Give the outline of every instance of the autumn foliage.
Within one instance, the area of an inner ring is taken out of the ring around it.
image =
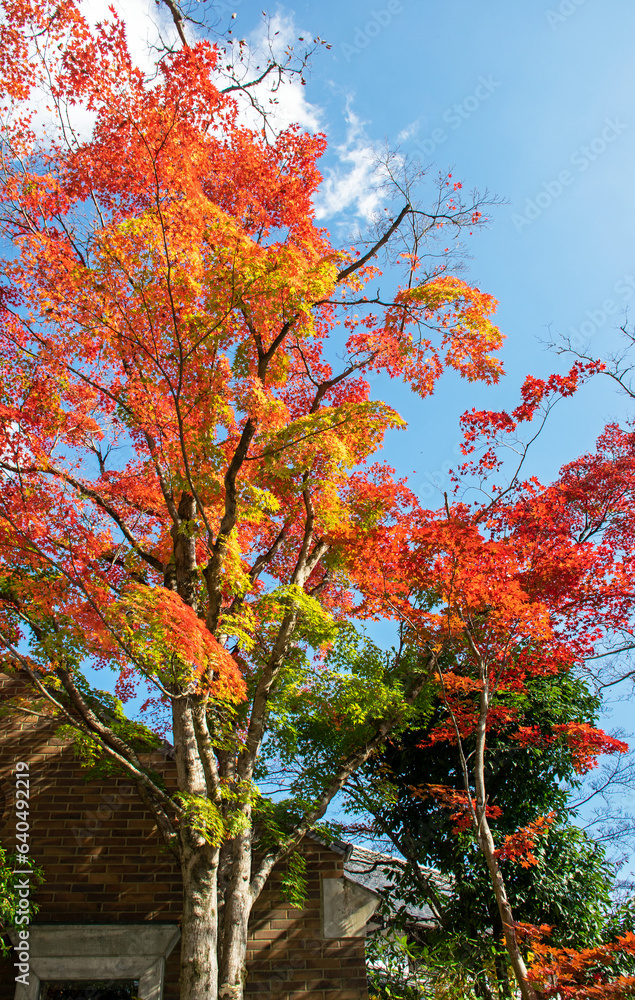
[[[325,138],[290,127],[273,139],[245,124],[233,95],[222,90],[217,72],[219,49],[205,40],[162,54],[150,80],[130,58],[123,24],[115,14],[92,30],[73,0],[53,4],[4,0],[0,37],[0,214],[5,249],[0,271],[0,642],[8,668],[25,670],[47,709],[63,712],[134,778],[185,875],[182,998],[241,994],[246,920],[273,866],[292,851],[348,779],[407,718],[426,687],[442,697],[447,714],[430,738],[459,745],[465,735],[494,729],[515,724],[518,739],[566,740],[583,772],[599,753],[620,751],[622,744],[590,726],[564,726],[547,733],[528,732],[513,702],[529,678],[575,668],[604,631],[627,619],[624,583],[631,569],[619,560],[626,514],[617,506],[600,540],[576,530],[619,493],[601,454],[570,467],[550,490],[531,482],[477,510],[458,499],[430,512],[376,455],[388,429],[404,426],[396,410],[372,396],[369,375],[379,371],[426,398],[447,368],[469,381],[497,382],[501,367],[493,298],[425,260],[420,246],[402,255],[403,281],[385,300],[375,295],[380,250],[405,217],[420,217],[410,203],[395,211],[382,238],[367,251],[336,247],[313,213]],[[295,825],[275,827],[271,848],[253,860],[256,762],[264,751],[269,720],[300,686],[303,725],[314,704],[336,630],[354,619],[379,617],[400,622],[415,661],[390,663],[381,676],[358,676],[349,746],[324,769],[310,795],[297,794]],[[77,684],[86,665],[112,666],[122,698],[145,686],[175,740],[180,795],[170,800],[103,719],[90,712]],[[521,404],[511,415],[472,412],[464,418],[466,456],[479,440],[487,445],[475,474],[497,469],[498,439],[532,418],[547,397],[569,395],[591,370],[580,365],[567,375],[525,382]],[[487,829],[485,793],[427,788],[456,811],[457,823]],[[212,890],[192,880],[221,866],[226,922],[220,960],[205,935],[217,909]],[[426,239],[447,222],[473,225],[480,216],[442,181],[443,211],[427,217]],[[532,838],[545,834],[547,817],[499,845],[499,854],[531,864]],[[602,447],[620,452],[619,475],[631,482],[631,437],[611,428]],[[215,834],[207,838],[199,816],[213,813]],[[207,911],[186,908],[204,893]],[[386,695],[378,718],[377,690]]]
[[[501,809],[488,801],[486,774],[488,737],[500,734],[520,748],[562,747],[578,775],[596,767],[598,755],[627,752],[629,745],[584,721],[554,724],[547,729],[525,723],[522,697],[532,679],[554,677],[580,669],[605,638],[632,626],[632,436],[610,426],[602,437],[598,453],[566,466],[557,482],[549,486],[518,477],[506,486],[502,445],[511,438],[516,445],[519,423],[543,420],[554,400],[574,392],[581,381],[600,368],[597,364],[546,380],[528,379],[523,388],[523,402],[511,413],[471,413],[464,415],[465,454],[481,453],[456,471],[456,493],[476,480],[482,494],[487,489],[491,499],[476,504],[446,497],[445,507],[436,512],[414,511],[406,530],[379,528],[372,541],[375,559],[366,561],[360,614],[390,616],[400,622],[406,640],[432,653],[444,712],[426,735],[425,746],[456,746],[463,771],[463,789],[423,783],[410,788],[414,798],[431,799],[445,809],[457,836],[472,830],[487,861],[496,890],[509,953],[524,997],[536,997],[542,966],[536,956],[530,977],[522,957],[523,941],[505,896],[501,862],[530,867],[538,862],[533,850],[538,838],[547,836],[555,815],[540,816],[497,843],[496,824]],[[560,953],[557,948],[547,952],[564,965],[553,981],[561,985],[544,995],[582,997],[588,994],[570,989],[569,971],[579,962],[579,986],[599,951]],[[618,943],[606,946],[607,969],[588,996],[617,996],[628,980],[610,975],[612,956],[630,953]]]
[[[179,489],[194,496],[197,521],[177,531],[192,531],[198,563],[223,562],[209,591],[208,628],[231,636],[239,620],[251,635],[257,630],[259,582],[249,577],[255,560],[285,534],[267,572],[284,581],[292,574],[306,512],[302,476],[318,500],[313,534],[325,538],[362,530],[370,495],[380,517],[392,508],[394,487],[378,468],[352,479],[349,472],[379,446],[384,430],[401,422],[394,410],[371,400],[363,371],[386,370],[426,396],[447,364],[469,378],[497,379],[500,335],[490,321],[494,301],[455,278],[441,277],[398,293],[384,316],[346,312],[340,342],[348,358],[343,373],[335,372],[324,351],[343,314],[329,300],[338,281],[359,295],[376,269],[354,266],[355,254],[335,250],[313,222],[312,198],[319,180],[316,164],[325,140],[289,129],[273,145],[238,123],[236,105],[213,85],[216,52],[207,42],[165,57],[151,88],[129,59],[123,26],[115,17],[91,34],[72,3],[54,9],[7,4],[2,66],[9,121],[3,145],[5,233],[16,250],[4,264],[2,351],[3,381],[4,541],[34,572],[18,585],[20,602],[41,590],[40,573],[55,566],[46,599],[90,652],[115,651],[114,611],[105,612],[140,571],[152,587],[161,587],[174,542]],[[42,66],[25,41],[27,29],[49,32],[52,113],[66,104],[84,106],[94,119],[92,134],[85,140],[58,127],[43,147],[32,112],[17,114],[15,104],[44,82]],[[233,462],[241,471],[229,531],[222,527],[227,505],[226,475]],[[218,654],[217,665],[236,694],[235,667]],[[183,613],[158,594],[152,604],[170,617]],[[419,324],[439,327],[440,342],[418,336]],[[337,604],[342,587],[332,579],[325,595]],[[238,595],[242,619],[234,610]]]
[[[635,936],[630,932],[620,936],[613,943],[580,950],[550,947],[548,940],[549,928],[521,928],[531,944],[532,960],[530,971],[530,979],[541,992],[541,996],[558,1000],[612,1000],[635,995],[635,976],[621,974],[614,968],[620,956],[635,956]]]

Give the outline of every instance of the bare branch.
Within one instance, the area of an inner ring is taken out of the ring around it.
[[[79,716],[73,716],[42,682],[35,667],[28,658],[15,649],[12,643],[0,632],[0,639],[7,650],[19,663],[35,687],[65,721],[75,729],[81,728],[97,742],[109,758],[132,777],[139,790],[143,789],[145,795],[144,800],[151,808],[164,838],[173,852],[178,852],[178,837],[169,817],[168,810],[178,814],[181,810],[149,777],[133,750],[104,724],[87,705],[72,681],[67,671],[59,667],[55,671]]]
[[[188,48],[189,47],[184,29],[184,18],[175,0],[160,0],[168,8],[180,40],[184,48]]]

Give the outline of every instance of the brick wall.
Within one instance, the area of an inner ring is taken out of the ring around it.
[[[151,817],[127,779],[88,781],[72,749],[54,735],[55,725],[29,717],[2,720],[0,772],[0,842],[10,850],[15,842],[13,799],[15,761],[29,762],[30,790],[31,855],[44,869],[46,880],[34,896],[40,907],[36,922],[48,923],[179,921],[181,909],[181,885],[178,865],[163,847]],[[321,934],[321,877],[341,877],[344,860],[335,852],[308,839],[301,846],[307,857],[308,895],[305,910],[295,910],[279,899],[279,874],[275,871],[251,914],[247,994],[266,991],[278,1000],[366,1000],[363,939],[323,940]],[[179,946],[167,961],[164,1000],[178,1000]],[[0,966],[0,1000],[13,998],[12,958]],[[174,764],[159,757],[152,764],[168,776]]]

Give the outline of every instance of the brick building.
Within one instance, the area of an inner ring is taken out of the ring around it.
[[[0,761],[0,842],[9,851],[15,845],[16,762],[28,763],[30,802],[30,855],[44,870],[46,880],[34,895],[40,909],[30,929],[31,962],[28,988],[15,985],[14,957],[3,961],[0,970],[0,1000],[75,1000],[81,981],[132,983],[140,1000],[178,1000],[180,889],[179,867],[162,846],[151,817],[126,778],[86,782],[86,772],[77,761],[72,747],[55,735],[56,723],[25,716],[3,718]],[[255,906],[250,925],[247,994],[265,993],[277,1000],[364,1000],[367,996],[364,954],[365,925],[378,902],[378,896],[344,876],[344,849],[306,838],[302,845],[307,861],[308,894],[304,910],[293,909],[280,899],[280,874],[275,872]],[[158,754],[152,764],[168,778],[174,763]],[[6,694],[14,683],[1,678],[0,689]]]

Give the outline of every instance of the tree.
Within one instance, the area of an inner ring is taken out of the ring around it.
[[[635,954],[635,935],[631,932],[619,935],[615,941],[592,948],[578,950],[562,948],[556,948],[540,940],[540,934],[535,934],[535,929],[529,928],[528,935],[534,957],[530,973],[531,980],[546,998],[561,1000],[614,1000],[635,994],[635,979],[632,958]]]
[[[537,725],[523,726],[515,703],[530,680],[565,673],[583,665],[603,635],[626,626],[629,611],[624,584],[631,579],[615,545],[600,543],[577,531],[575,511],[560,483],[543,489],[536,480],[520,481],[518,474],[525,452],[509,485],[494,489],[491,501],[481,504],[449,503],[437,514],[428,511],[410,531],[406,540],[380,527],[364,569],[365,614],[391,613],[403,623],[402,641],[408,649],[439,651],[434,660],[445,716],[431,734],[430,741],[456,744],[464,786],[460,792],[450,785],[429,786],[429,793],[448,809],[457,829],[471,827],[488,868],[508,952],[518,986],[525,1000],[538,996],[528,976],[519,927],[510,903],[501,860],[533,863],[531,850],[550,822],[542,816],[496,843],[491,822],[497,818],[490,800],[487,767],[489,733],[517,723],[513,738],[520,747],[546,747],[561,740],[567,744],[578,773],[589,771],[600,753],[625,752],[627,746],[587,723],[559,723],[544,733]],[[485,438],[484,455],[476,463],[466,463],[462,472],[487,477],[501,472],[495,445],[551,405],[554,398],[572,393],[589,369],[577,364],[567,376],[552,376],[547,382],[529,377],[523,387],[521,403],[513,413],[472,412],[465,415],[466,452],[474,451],[475,441]]]
[[[426,964],[457,968],[463,978],[472,983],[477,996],[509,996],[511,988],[502,927],[488,872],[471,828],[456,831],[456,824],[433,792],[440,787],[460,793],[465,789],[455,743],[428,741],[444,712],[438,702],[431,717],[392,740],[352,781],[347,792],[353,808],[372,814],[374,835],[391,841],[408,863],[392,877],[395,897],[417,907],[427,904],[435,915],[436,929],[422,931],[406,914],[397,918],[414,942],[425,948]],[[486,775],[493,832],[498,842],[548,814],[555,820],[530,848],[536,863],[522,865],[506,859],[500,864],[513,913],[528,924],[552,926],[549,941],[555,947],[580,948],[603,944],[610,908],[610,892],[614,883],[614,869],[605,858],[604,850],[570,822],[567,785],[578,783],[569,745],[560,741],[541,746],[520,747],[513,737],[519,725],[537,725],[542,733],[552,732],[554,725],[596,723],[599,701],[580,679],[565,673],[528,680],[525,691],[512,700],[519,715],[506,725],[491,730],[488,737]],[[474,747],[473,733],[462,741],[466,757],[470,760]]]
[[[458,185],[442,177],[438,207],[428,212],[405,200],[363,252],[336,249],[314,221],[312,205],[325,138],[287,129],[273,139],[242,124],[232,93],[219,90],[217,49],[205,41],[161,53],[155,77],[147,80],[130,59],[123,26],[115,15],[92,31],[73,0],[53,4],[5,0],[0,28],[2,228],[0,459],[0,637],[4,670],[20,669],[33,686],[32,710],[54,712],[96,760],[100,756],[132,778],[183,874],[181,1000],[242,997],[248,916],[273,867],[291,854],[348,779],[422,701],[438,652],[354,672],[315,659],[354,613],[355,594],[365,591],[364,548],[381,526],[404,538],[418,505],[388,467],[369,463],[387,428],[403,424],[395,410],[370,398],[367,373],[382,370],[427,397],[446,366],[470,380],[497,381],[501,335],[491,321],[495,301],[451,275],[433,256],[444,225],[459,230],[479,223],[479,205],[463,203]],[[301,689],[300,712],[324,727],[331,711],[321,696],[325,685],[335,687],[350,723],[339,749],[309,775],[308,793],[280,805],[259,792],[270,718],[278,718]],[[82,669],[97,664],[118,670],[116,691],[123,699],[140,685],[149,687],[148,705],[174,734],[178,794],[170,796],[142,763],[134,730],[86,684]],[[375,262],[407,220],[410,243],[401,258],[406,271],[403,286],[384,298],[364,291],[379,275]],[[76,110],[92,123],[88,136],[72,126]],[[35,111],[44,94],[45,122]]]
[[[26,867],[30,873],[29,877],[34,888],[42,882],[44,877],[42,869],[29,858],[24,859],[22,855],[9,852],[0,845],[0,927],[13,926],[24,934],[24,930],[39,910],[36,902],[30,898],[26,901],[19,892],[23,882],[20,872],[24,873]],[[9,947],[3,936],[0,936],[0,956],[3,957],[9,953]]]

